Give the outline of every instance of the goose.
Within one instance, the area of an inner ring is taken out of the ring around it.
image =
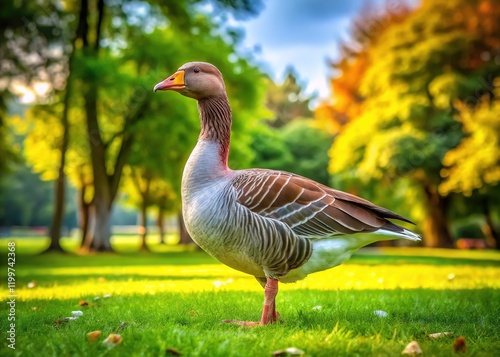
[[[222,74],[214,65],[204,62],[190,62],[183,65],[173,74],[154,86],[154,92],[161,90],[177,92],[187,97],[197,100],[201,129],[197,143],[184,167],[181,186],[182,210],[186,227],[193,240],[206,252],[227,266],[254,276],[264,289],[264,303],[260,321],[224,320],[244,326],[266,325],[276,322],[279,315],[276,311],[275,300],[278,290],[278,282],[289,283],[305,278],[309,274],[338,266],[350,257],[359,248],[380,240],[403,238],[413,241],[420,241],[420,236],[390,221],[392,219],[413,223],[408,219],[354,195],[333,189],[309,179],[292,173],[266,169],[231,170],[228,166],[232,114]]]

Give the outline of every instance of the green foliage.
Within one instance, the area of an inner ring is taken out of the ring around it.
[[[272,112],[273,116],[269,123],[273,127],[280,128],[298,118],[310,118],[312,114],[309,108],[309,103],[312,98],[310,97],[306,97],[303,92],[303,86],[299,81],[298,76],[294,69],[290,67],[287,69],[285,78],[282,83],[275,83],[269,80],[267,84],[267,93],[266,104],[268,109]]]
[[[25,226],[44,227],[50,222],[53,202],[53,184],[49,182],[45,182],[41,181],[38,175],[33,173],[23,162],[16,164],[13,168],[13,172],[5,177],[3,184],[5,188],[0,196],[0,227]],[[66,202],[67,208],[63,225],[66,227],[71,227],[76,225],[76,208],[72,197],[68,197]]]
[[[329,184],[329,176],[327,170],[329,160],[327,151],[331,144],[332,140],[331,136],[315,126],[315,121],[308,119],[295,119],[280,129],[276,129],[271,127],[258,127],[254,129],[252,146],[255,156],[252,166],[271,169],[287,171],[304,176],[325,184]]]
[[[466,136],[456,148],[447,152],[443,160],[445,166],[440,173],[445,179],[439,189],[445,194],[453,191],[462,192],[469,197],[474,190],[478,190],[486,186],[483,191],[487,190],[489,186],[496,186],[500,181],[500,118],[498,114],[500,110],[500,77],[496,83],[495,98],[491,101],[485,96],[476,108],[463,104],[457,104],[460,111],[458,119],[463,125]]]

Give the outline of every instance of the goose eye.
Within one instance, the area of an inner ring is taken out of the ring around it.
[[[192,70],[196,73],[199,73],[200,71],[200,69],[198,68],[194,68],[194,70]]]

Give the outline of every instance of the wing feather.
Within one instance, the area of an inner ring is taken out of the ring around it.
[[[330,188],[303,177],[285,172],[268,170],[254,169],[239,171],[232,183],[237,193],[237,201],[255,213],[265,217],[279,221],[285,224],[298,235],[310,238],[319,238],[342,234],[351,234],[361,232],[373,232],[379,230],[386,230],[406,236],[405,229],[389,221],[390,218],[411,222],[403,217],[356,196]]]

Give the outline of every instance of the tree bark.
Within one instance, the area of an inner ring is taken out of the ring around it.
[[[60,172],[64,170],[64,159],[61,159],[58,177],[55,182],[54,196],[54,208],[52,220],[50,230],[50,246],[43,252],[55,251],[60,252],[64,252],[60,244],[61,232],[62,225],[64,214],[65,188],[65,174]],[[61,154],[64,158],[66,149],[61,148]]]
[[[158,206],[157,225],[160,238],[160,244],[166,244],[165,241],[165,237],[164,220],[164,216],[165,212],[164,207],[161,200]]]
[[[489,205],[489,201],[486,196],[483,200],[483,212],[485,219],[485,224],[482,228],[483,233],[489,246],[491,246],[497,250],[500,250],[500,232],[498,232],[496,228],[491,215],[491,211]]]
[[[425,220],[423,230],[424,232],[423,237],[424,245],[427,247],[434,247],[451,248],[454,246],[452,237],[450,232],[446,215],[448,208],[448,198],[440,196],[435,185],[428,183],[423,185],[423,189],[425,198],[425,203],[427,210],[427,216]]]
[[[61,230],[64,217],[65,207],[66,178],[65,171],[66,153],[69,146],[69,114],[70,100],[72,93],[73,72],[75,48],[76,41],[79,39],[86,40],[86,37],[83,37],[85,32],[83,27],[87,21],[86,19],[88,8],[87,0],[82,0],[79,12],[79,19],[75,34],[71,41],[71,48],[68,59],[68,74],[63,101],[63,111],[61,115],[61,123],[63,127],[63,134],[61,139],[59,168],[58,169],[58,177],[55,183],[55,187],[54,192],[55,196],[54,203],[54,208],[50,231],[50,236],[51,242],[46,251],[55,251],[64,252],[60,244]]]
[[[99,196],[95,195],[94,200],[95,218],[93,235],[91,244],[90,245],[90,251],[97,251],[102,252],[109,251],[113,251],[111,244],[111,210],[109,206],[109,201],[103,196]]]
[[[127,114],[124,119],[124,126],[123,131],[112,137],[112,141],[104,142],[100,131],[97,108],[99,87],[98,82],[95,78],[84,78],[85,87],[83,92],[87,131],[90,149],[93,174],[94,193],[93,207],[95,211],[95,222],[92,241],[90,245],[90,250],[105,251],[113,250],[110,243],[111,235],[111,214],[112,206],[118,190],[124,166],[131,149],[134,137],[130,129],[132,125],[142,117],[149,103],[149,98],[141,98],[139,103],[134,96],[130,101]],[[104,0],[97,0],[97,8],[96,21],[91,22],[93,26],[92,30],[89,29],[88,15],[83,21],[83,51],[90,59],[98,57],[106,6]],[[113,140],[121,134],[122,139],[114,165],[110,165],[107,161],[108,149]],[[88,34],[94,34],[92,44],[88,39]],[[87,0],[82,0],[82,7],[88,7]]]
[[[80,248],[85,248],[85,243],[88,238],[89,234],[90,222],[90,211],[91,203],[87,203],[85,200],[86,191],[88,186],[82,183],[82,187],[79,191],[78,197],[79,217],[78,215],[79,221],[79,225],[81,237],[81,241]]]
[[[81,252],[87,253],[91,250],[91,246],[95,229],[95,208],[93,204],[94,203],[89,203],[86,208],[88,213],[88,221],[86,227],[86,231],[82,233],[82,239]]]
[[[72,69],[72,61],[73,55],[71,53],[69,63],[69,71],[63,103],[63,111],[61,117],[61,123],[63,127],[63,134],[61,140],[59,168],[58,169],[58,177],[55,183],[55,194],[54,203],[55,203],[50,231],[51,242],[46,251],[55,251],[64,252],[60,244],[61,230],[64,217],[65,207],[66,176],[65,171],[66,153],[69,146],[69,122],[68,117],[70,102],[72,82],[72,77],[71,73]]]
[[[147,214],[148,206],[147,202],[144,198],[141,205],[140,219],[141,233],[141,250],[148,251],[149,251],[149,249],[147,245],[147,236],[148,232],[147,225]]]
[[[183,216],[181,211],[178,215],[179,233],[179,244],[189,244],[194,243],[194,242],[190,236],[185,226]]]

